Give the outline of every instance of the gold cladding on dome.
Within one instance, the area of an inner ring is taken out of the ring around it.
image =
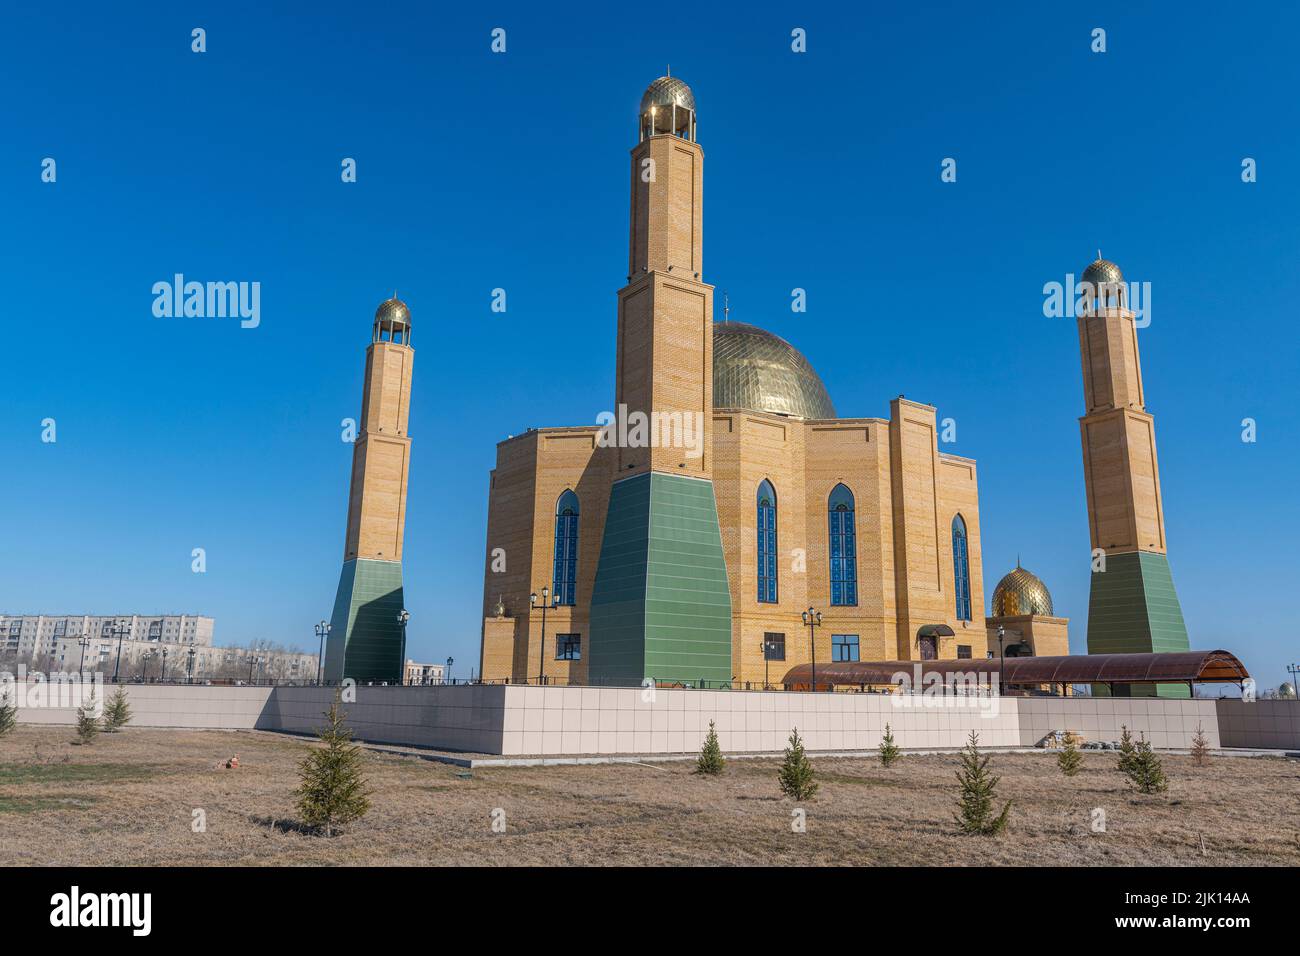
[[[1027,615],[1054,616],[1051,595],[1043,581],[1029,571],[1018,566],[1000,580],[992,595],[992,617]]]

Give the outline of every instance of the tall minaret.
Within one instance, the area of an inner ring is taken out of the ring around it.
[[[594,682],[639,683],[645,678],[728,680],[732,677],[730,599],[712,481],[713,287],[702,281],[702,210],[703,152],[698,143],[696,104],[690,88],[679,79],[667,75],[652,82],[640,101],[637,144],[631,150],[629,256],[627,285],[619,291],[615,409],[615,473],[592,599],[589,676]]]
[[[408,422],[413,356],[409,308],[395,296],[378,306],[372,330],[372,341],[367,350],[360,425],[354,448],[344,561],[332,617],[325,666],[325,680],[400,681],[403,669],[404,633],[399,618],[404,606],[401,564],[410,450]]]
[[[1153,416],[1146,411],[1138,351],[1136,324],[1120,268],[1099,256],[1083,273],[1081,309],[1078,321],[1086,412],[1080,420],[1091,542],[1097,558],[1091,584],[1088,635],[1088,653],[1162,652],[1188,650],[1188,636],[1168,563]]]

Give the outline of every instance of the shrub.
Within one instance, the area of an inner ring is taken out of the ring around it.
[[[93,716],[96,702],[94,691],[92,690],[90,696],[77,711],[76,730],[79,744],[88,745],[100,731],[101,727],[99,719]]]
[[[1168,787],[1159,756],[1153,751],[1150,744],[1143,736],[1134,748],[1134,754],[1128,766],[1126,773],[1133,789],[1145,794],[1165,793]]]
[[[901,755],[901,748],[897,747],[888,722],[885,726],[885,732],[879,747],[879,754],[882,765],[888,769]]]
[[[15,728],[17,707],[9,702],[9,693],[0,691],[0,737],[7,735]]]
[[[124,688],[120,686],[106,704],[103,716],[103,728],[105,732],[114,733],[127,724],[132,718]]]
[[[784,761],[779,773],[779,782],[782,791],[793,799],[802,801],[813,798],[820,785],[814,780],[814,770],[806,754],[801,740],[795,727],[789,739],[789,744],[784,753]]]
[[[1077,745],[1077,737],[1072,733],[1066,732],[1064,748],[1058,756],[1058,767],[1065,776],[1072,777],[1078,773],[1083,760],[1083,756]]]
[[[960,785],[958,808],[955,818],[963,832],[985,835],[994,835],[1004,830],[1009,820],[1011,801],[1006,803],[998,815],[992,815],[996,788],[1000,778],[991,774],[987,769],[989,756],[981,756],[978,745],[978,733],[971,731],[968,743],[961,756],[962,767],[956,775]]]
[[[346,714],[339,709],[337,697],[326,714],[327,724],[318,734],[324,747],[314,748],[300,764],[300,786],[296,792],[298,810],[305,825],[329,836],[338,828],[360,818],[369,810],[370,804],[361,765],[361,749],[351,742],[351,732],[344,723]]]
[[[704,742],[697,764],[696,772],[701,774],[712,775],[720,774],[725,766],[725,762],[720,747],[713,720],[710,720],[708,733]]]
[[[1208,764],[1210,758],[1208,741],[1203,732],[1201,725],[1198,724],[1192,743],[1191,754],[1195,766],[1199,767],[1203,767]]]

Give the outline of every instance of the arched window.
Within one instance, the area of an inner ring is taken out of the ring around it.
[[[572,489],[565,491],[560,497],[557,505],[555,525],[553,595],[556,605],[574,605],[576,596],[576,569],[578,546],[579,501]]]
[[[831,605],[836,606],[853,606],[857,605],[856,586],[856,556],[854,498],[850,490],[844,484],[838,484],[831,492],[828,504],[831,583]]]
[[[966,527],[963,518],[959,514],[954,517],[952,524],[952,546],[954,566],[955,615],[960,620],[967,621],[971,620],[971,606],[968,549]]]
[[[768,480],[763,480],[757,489],[757,540],[758,602],[777,603],[777,507],[774,489]]]

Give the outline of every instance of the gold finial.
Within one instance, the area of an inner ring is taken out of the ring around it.
[[[670,64],[667,64],[666,69],[666,76],[671,77],[671,69]]]
[[[724,323],[729,321],[729,297],[724,289]]]
[[[1102,255],[1099,247],[1097,250],[1097,258],[1099,261],[1102,259]]]

